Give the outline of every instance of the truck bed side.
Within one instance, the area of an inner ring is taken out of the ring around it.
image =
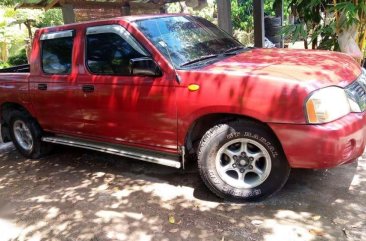
[[[24,107],[29,110],[30,110],[29,106],[30,102],[29,87],[29,73],[0,73],[0,107],[7,103],[12,103],[20,105]]]

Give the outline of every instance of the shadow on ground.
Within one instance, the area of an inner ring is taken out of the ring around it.
[[[276,196],[259,203],[240,204],[226,203],[212,195],[201,181],[193,163],[185,173],[178,170],[138,161],[74,148],[58,147],[58,151],[52,155],[39,160],[27,160],[20,156],[11,144],[0,144],[0,240],[81,240],[219,240],[366,240],[366,164],[364,160],[329,170],[293,170],[286,186]]]

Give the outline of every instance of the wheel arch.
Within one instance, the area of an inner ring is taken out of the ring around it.
[[[0,107],[0,112],[1,116],[0,116],[2,124],[3,122],[7,122],[10,120],[8,119],[11,112],[11,111],[16,110],[24,112],[32,116],[30,112],[22,105],[18,103],[12,102],[4,102],[6,103],[2,103]]]
[[[18,103],[12,102],[4,102],[6,103],[2,103],[0,107],[0,114],[1,134],[1,138],[3,142],[9,142],[10,140],[9,125],[11,114],[12,111],[16,110],[24,112],[32,116],[30,112],[22,105]]]

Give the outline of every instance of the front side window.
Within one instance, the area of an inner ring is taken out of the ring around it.
[[[170,16],[168,17],[161,17],[136,21],[136,25],[143,33],[159,50],[176,68],[182,67],[201,58],[206,59],[216,57],[218,59],[224,56],[232,50],[236,50],[245,48],[239,42],[229,35],[215,26],[215,25],[204,19],[196,17],[184,16]]]
[[[45,73],[52,74],[69,74],[71,71],[72,55],[73,41],[73,37],[63,37],[59,38],[41,40],[42,50],[42,68]]]
[[[87,51],[86,58],[87,66],[92,73],[99,74],[122,75],[131,75],[130,64],[130,60],[134,58],[146,57],[148,54],[137,42],[129,33],[120,26],[116,25],[100,27],[95,27],[95,29],[88,30],[89,32],[86,37]]]

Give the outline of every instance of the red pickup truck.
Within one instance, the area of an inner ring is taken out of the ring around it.
[[[29,65],[1,70],[0,78],[1,132],[4,141],[13,141],[17,149],[27,158],[37,158],[49,152],[53,143],[61,144],[105,152],[183,169],[187,159],[197,159],[199,171],[203,180],[210,190],[222,198],[248,201],[261,199],[275,193],[285,184],[291,168],[328,168],[356,160],[363,152],[365,145],[366,72],[350,57],[344,54],[326,51],[317,51],[247,48],[211,23],[201,18],[184,15],[160,15],[156,16],[133,16],[40,29],[36,31]]]

